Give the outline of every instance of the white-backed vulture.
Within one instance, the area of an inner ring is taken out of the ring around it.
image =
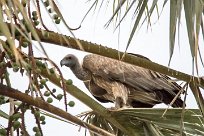
[[[174,98],[181,88],[177,83],[173,82],[170,78],[165,75],[140,67],[116,60],[98,55],[93,54],[87,55],[84,57],[82,65],[79,62],[78,58],[72,54],[68,54],[60,62],[61,66],[65,65],[70,68],[77,78],[83,81],[90,92],[98,101],[103,102],[115,102],[115,107],[119,108],[127,106],[127,107],[142,108],[148,108],[152,107],[157,104],[161,103],[170,104]],[[179,96],[172,105],[174,107],[182,107],[183,102]],[[133,55],[144,58],[148,60],[147,58],[136,54],[131,54]]]

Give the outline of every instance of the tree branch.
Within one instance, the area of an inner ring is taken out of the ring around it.
[[[82,40],[73,38],[69,36],[67,36],[53,32],[47,32],[48,34],[48,36],[44,36],[41,30],[40,29],[36,29],[36,31],[38,34],[42,42],[51,43],[60,46],[62,46],[74,49],[81,50],[88,52],[97,54],[111,58],[115,59],[120,60],[119,55],[122,56],[124,55],[124,52],[120,52],[117,50],[109,48],[108,47],[96,44]],[[131,55],[125,54],[125,55],[122,60],[122,61],[138,66],[152,70],[169,76],[172,77],[188,82],[192,82],[192,81],[203,88],[204,88],[204,80],[201,78],[189,75],[185,73],[180,72],[153,62],[149,61],[145,59],[141,58]],[[80,46],[79,44],[80,42]],[[82,49],[81,47],[82,45]]]
[[[194,95],[198,106],[204,118],[204,100],[201,92],[198,86],[196,86],[192,81],[189,85]]]
[[[74,116],[52,105],[47,103],[47,102],[42,101],[41,99],[35,98],[32,97],[12,88],[6,86],[2,84],[0,84],[0,94],[6,96],[22,101],[29,104],[37,107],[51,113],[61,117],[72,122],[90,130],[97,134],[107,136],[114,136],[114,135],[102,129],[87,123],[82,121]]]

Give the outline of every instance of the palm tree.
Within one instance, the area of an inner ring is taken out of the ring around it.
[[[119,29],[123,27],[122,22],[129,16],[133,16],[133,25],[127,43],[125,52],[123,52],[100,45],[77,39],[73,32],[81,27],[72,29],[66,22],[62,13],[56,2],[52,0],[47,0],[43,1],[33,0],[33,5],[30,0],[2,0],[0,3],[0,30],[1,34],[0,57],[0,75],[1,79],[0,88],[0,104],[5,105],[9,102],[10,111],[8,113],[0,109],[0,116],[8,120],[7,127],[1,124],[0,135],[13,135],[21,131],[22,135],[30,135],[26,127],[25,113],[31,110],[36,121],[36,127],[33,128],[35,135],[43,135],[42,125],[45,124],[43,113],[59,120],[68,121],[88,129],[91,135],[171,135],[175,134],[180,135],[188,135],[192,134],[203,135],[204,131],[203,122],[204,104],[201,91],[204,87],[204,79],[194,74],[190,75],[169,68],[125,53],[129,47],[136,31],[146,22],[150,27],[152,17],[156,12],[159,17],[162,13],[158,13],[158,9],[163,9],[170,5],[169,38],[169,65],[173,56],[176,36],[179,31],[181,17],[185,14],[186,25],[189,42],[190,49],[193,62],[193,66],[198,74],[198,60],[202,60],[200,39],[203,34],[203,1],[199,0],[175,0],[160,2],[156,0],[151,1],[145,0],[141,0],[137,1],[133,0],[107,1],[90,1],[91,6],[84,18],[82,22],[93,9],[98,9],[107,4],[112,6],[113,12],[108,23],[104,25],[108,27],[111,23],[115,23],[115,29]],[[86,94],[73,84],[71,79],[64,79],[62,73],[57,65],[49,58],[45,49],[42,43],[51,43],[50,47],[57,45],[97,54],[119,60],[118,56],[123,56],[122,61],[158,72],[172,77],[184,82],[183,87],[180,93],[186,94],[189,86],[198,104],[199,109],[186,109],[184,104],[183,108],[173,109],[159,109],[155,108],[139,109],[127,109],[111,110],[106,108],[98,102]],[[67,105],[74,106],[74,101],[67,102],[66,94],[70,94],[93,110],[77,116],[67,113]],[[68,36],[49,30],[46,25],[43,12],[44,6],[47,11],[46,13],[50,16],[50,20],[56,24],[62,23],[73,36]],[[26,82],[27,89],[25,91],[13,88],[13,79],[8,75],[13,74],[9,69],[13,69],[14,75],[21,74],[27,77]],[[45,57],[38,57],[33,53],[35,46],[34,41],[37,43],[43,52]],[[64,99],[65,110],[58,108],[57,105],[51,104],[53,98],[57,100]],[[63,90],[63,94],[55,95],[55,89],[52,90],[49,82],[59,87]]]

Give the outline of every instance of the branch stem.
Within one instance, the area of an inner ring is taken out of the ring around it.
[[[2,84],[0,84],[0,94],[6,96],[22,101],[29,104],[37,107],[51,113],[61,117],[72,122],[90,130],[97,134],[107,136],[114,136],[114,135],[102,129],[87,123],[82,121],[74,116],[52,105],[45,102],[40,99],[36,98],[34,98],[19,91]]]

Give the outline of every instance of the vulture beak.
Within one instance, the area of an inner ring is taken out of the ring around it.
[[[63,58],[60,62],[61,68],[64,64],[65,66],[65,62],[66,63],[64,59]]]

